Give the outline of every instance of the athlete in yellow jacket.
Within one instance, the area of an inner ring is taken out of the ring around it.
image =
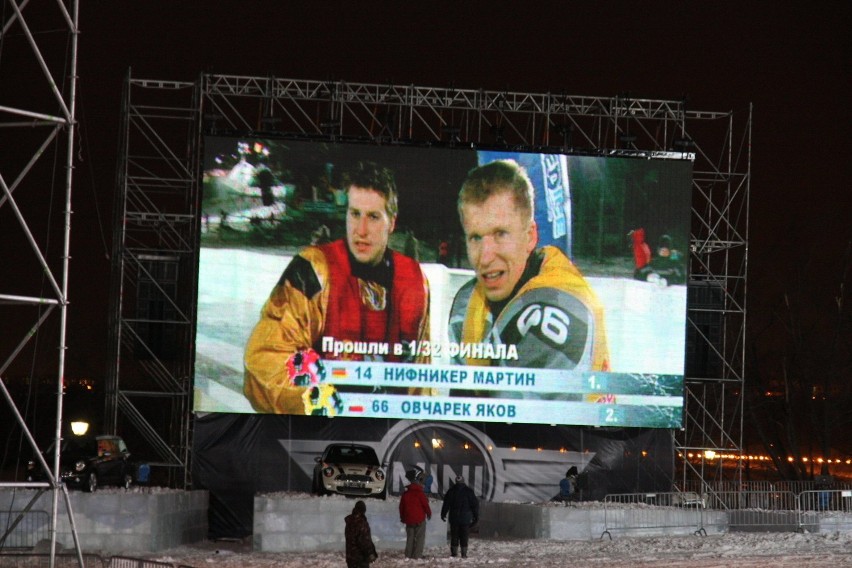
[[[512,160],[499,160],[472,170],[463,184],[459,197],[459,212],[465,236],[468,257],[476,277],[460,289],[454,300],[450,317],[450,338],[452,342],[513,346],[518,357],[469,358],[458,363],[535,368],[553,368],[604,371],[609,370],[609,356],[602,305],[581,273],[557,247],[548,246],[536,250],[538,236],[533,214],[532,185],[524,170]],[[509,348],[485,350],[490,354],[510,353]]]
[[[495,365],[532,368],[551,368],[606,371],[609,365],[603,309],[595,294],[573,263],[557,247],[547,246],[532,252],[516,292],[506,302],[490,303],[483,288],[475,279],[464,285],[455,296],[450,319],[450,340],[456,342],[516,345],[518,359],[506,361],[467,358],[464,362],[469,365]]]

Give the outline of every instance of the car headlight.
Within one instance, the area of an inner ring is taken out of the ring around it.
[[[84,470],[86,466],[86,465],[85,461],[77,461],[74,467],[75,471],[80,472]]]
[[[323,476],[329,478],[333,476],[334,474],[334,470],[331,466],[327,466],[322,470]]]
[[[385,474],[382,469],[377,469],[374,473],[375,478],[379,481],[383,481],[385,478]]]

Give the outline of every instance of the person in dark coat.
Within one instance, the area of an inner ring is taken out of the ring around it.
[[[345,517],[345,548],[347,568],[368,568],[369,564],[379,558],[371,536],[371,530],[365,514],[367,509],[364,501],[358,500],[355,505],[351,514]]]
[[[565,477],[559,482],[560,493],[552,500],[557,501],[566,502],[576,500],[577,490],[578,470],[576,466],[571,466],[567,472]]]
[[[450,547],[452,556],[457,556],[460,545],[462,559],[467,557],[469,533],[472,525],[478,523],[479,513],[479,502],[472,489],[467,486],[462,476],[457,476],[454,484],[447,492],[444,497],[441,513],[442,520],[446,522],[449,515],[451,539]]]

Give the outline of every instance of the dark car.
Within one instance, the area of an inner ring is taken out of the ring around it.
[[[122,438],[116,436],[103,435],[99,436],[70,437],[62,440],[60,452],[60,478],[68,487],[78,487],[88,492],[93,492],[101,485],[113,485],[129,488],[133,481],[133,467],[129,459],[130,454]],[[32,480],[45,480],[46,476],[39,465],[31,461],[28,466],[28,478]],[[48,465],[52,467],[54,451],[53,444],[43,455]]]
[[[350,496],[373,496],[385,499],[387,494],[386,485],[386,475],[373,448],[369,446],[356,444],[330,444],[325,449],[321,457],[317,457],[313,478],[313,492],[322,495],[330,493],[337,493]]]

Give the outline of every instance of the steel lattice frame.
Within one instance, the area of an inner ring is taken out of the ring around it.
[[[115,196],[109,353],[110,363],[106,392],[105,426],[107,431],[117,431],[122,418],[140,432],[160,459],[151,461],[151,465],[167,467],[170,485],[187,487],[189,483],[189,452],[191,397],[191,346],[194,335],[194,274],[197,238],[198,152],[194,146],[199,140],[198,96],[196,86],[190,83],[163,81],[135,81],[127,77],[123,101],[121,142],[117,188]],[[151,334],[144,332],[151,326],[182,348],[179,357],[165,359],[152,342]],[[158,313],[151,313],[137,301],[142,293],[159,305]],[[180,281],[186,286],[178,286],[176,280],[180,274],[190,275]],[[165,420],[150,416],[154,413],[165,413]]]
[[[687,110],[684,101],[585,96],[285,79],[226,75],[203,75],[193,83],[127,78],[124,111],[125,137],[118,184],[115,229],[112,370],[107,409],[114,425],[122,412],[148,435],[166,464],[184,468],[184,480],[188,482],[192,348],[170,364],[150,357],[127,373],[141,339],[134,331],[140,320],[128,302],[144,274],[144,259],[161,259],[189,269],[197,264],[196,238],[202,133],[290,136],[304,139],[355,140],[378,144],[468,146],[587,154],[653,157],[682,152],[695,155],[692,192],[693,212],[690,257],[691,283],[712,288],[718,301],[689,309],[688,325],[704,350],[721,362],[714,376],[687,376],[684,429],[673,433],[677,452],[741,453],[742,442],[748,218],[750,175],[751,109],[735,117],[734,113]],[[195,273],[170,290],[171,324],[180,327],[188,348],[193,344]],[[130,404],[131,395],[165,395],[173,400],[170,435],[160,435]],[[711,480],[724,475],[719,461],[712,469],[683,460],[683,479]],[[709,313],[717,317],[720,333],[711,337],[695,316]],[[140,377],[159,389],[142,393],[127,386]]]
[[[48,481],[0,482],[0,487],[35,489],[19,515],[27,513],[45,492],[52,491],[50,565],[55,565],[59,494],[63,494],[79,565],[83,564],[72,508],[66,487],[59,477],[59,442],[48,464],[27,423],[6,385],[6,373],[14,362],[31,348],[40,360],[48,360],[45,369],[56,372],[55,440],[59,440],[63,432],[63,396],[65,368],[72,203],[72,184],[75,153],[78,25],[79,5],[77,0],[54,2],[37,8],[24,1],[9,0],[0,29],[0,49],[4,58],[0,80],[5,85],[24,87],[5,90],[0,110],[0,144],[5,158],[0,169],[0,213],[10,213],[14,221],[4,239],[10,248],[20,238],[36,268],[27,275],[20,265],[9,271],[14,277],[4,282],[0,294],[0,321],[14,331],[22,330],[19,341],[0,352],[0,405],[17,421],[39,467],[43,469]],[[44,216],[50,219],[52,192],[63,198],[61,219],[47,222],[47,230],[63,227],[60,246],[50,246],[50,238],[35,229]],[[55,360],[32,345],[43,329],[58,333],[58,343]],[[0,549],[20,520],[20,516],[8,526],[0,527]],[[35,213],[27,214],[20,203],[39,203]],[[11,51],[21,39],[22,54]],[[56,179],[55,188],[44,180]],[[14,263],[5,258],[7,271]],[[23,285],[26,289],[6,289]],[[45,27],[53,33],[44,35]],[[56,160],[46,158],[52,153]]]

